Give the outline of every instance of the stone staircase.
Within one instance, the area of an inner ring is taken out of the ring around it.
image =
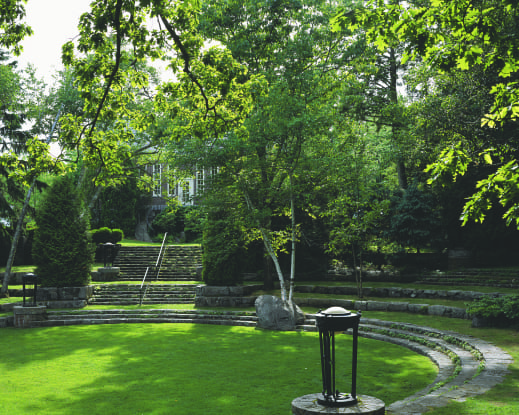
[[[141,296],[140,284],[136,285],[112,284],[95,285],[93,297],[89,299],[89,305],[132,305],[139,304]],[[190,304],[194,303],[195,293],[195,284],[166,284],[160,285],[150,284],[148,288],[142,304]]]
[[[76,310],[72,311],[60,310],[47,310],[47,320],[32,322],[32,327],[44,327],[78,325],[108,324],[129,323],[192,323],[222,325],[245,326],[255,327],[257,320],[254,312],[222,311],[183,310],[167,309],[133,310],[114,309],[110,310]]]
[[[450,286],[448,285],[468,286],[489,286],[503,288],[519,288],[519,273],[516,269],[506,270],[507,269],[500,270],[490,269],[492,270],[480,269],[466,269],[458,271],[436,272],[432,272],[424,274],[415,283],[420,284]]]
[[[142,281],[147,267],[151,267],[146,279],[157,279],[161,281],[196,281],[201,278],[197,275],[197,270],[201,265],[201,258],[202,250],[200,246],[185,246],[171,245],[166,247],[163,262],[158,276],[153,272],[160,249],[158,246],[138,246],[134,247],[122,246],[112,266],[120,268],[121,274],[121,280],[128,281]]]

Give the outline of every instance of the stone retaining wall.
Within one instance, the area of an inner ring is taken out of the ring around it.
[[[497,297],[507,295],[498,292],[492,293],[484,293],[472,291],[452,290],[411,289],[407,288],[391,287],[381,287],[377,288],[363,287],[363,293],[365,297],[411,298],[440,299],[470,301],[474,300],[486,295]],[[353,286],[331,286],[309,285],[295,285],[295,292],[304,293],[313,293],[333,295],[357,295],[357,288]]]
[[[339,306],[350,310],[373,311],[394,311],[465,319],[469,318],[464,308],[436,305],[408,303],[404,301],[400,302],[367,301],[338,299],[304,298],[297,298],[295,302],[301,307],[327,308],[331,306]],[[200,307],[253,307],[257,296],[250,296],[254,291],[261,289],[261,285],[251,285],[231,287],[220,287],[200,285],[196,287],[195,306]],[[438,298],[456,300],[470,300],[480,297],[483,293],[457,291],[431,290],[411,290],[396,288],[386,288],[374,289],[366,288],[366,295],[382,297],[393,297]],[[356,287],[351,287],[296,286],[296,292],[345,295],[356,295]]]
[[[195,307],[249,307],[254,306],[255,297],[250,296],[252,293],[262,288],[261,285],[226,286],[214,286],[198,285],[195,289]]]
[[[418,304],[403,302],[362,301],[335,299],[316,299],[308,298],[304,299],[298,298],[296,301],[297,305],[301,307],[327,308],[331,306],[339,306],[349,310],[368,311],[406,312],[416,314],[440,316],[463,319],[469,318],[464,308],[445,306],[440,305]]]
[[[82,287],[38,287],[36,300],[39,305],[44,305],[50,308],[78,308],[86,306],[89,298],[93,296],[94,286],[84,286]]]

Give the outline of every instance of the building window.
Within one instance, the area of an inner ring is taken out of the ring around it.
[[[182,204],[185,205],[189,205],[191,201],[190,196],[190,188],[189,181],[187,180],[183,182],[182,181],[181,187],[182,185]]]
[[[153,166],[153,196],[161,197],[162,195],[162,165],[158,164],[154,165]]]
[[[204,190],[204,172],[203,170],[201,171],[197,171],[196,174],[196,192],[199,194],[203,192]]]

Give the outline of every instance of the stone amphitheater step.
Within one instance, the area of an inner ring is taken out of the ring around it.
[[[141,281],[146,273],[146,267],[150,268],[147,278],[156,279],[163,281],[195,281],[199,279],[197,275],[197,270],[201,265],[201,257],[202,251],[200,246],[188,246],[168,245],[166,248],[164,257],[158,278],[153,271],[160,249],[158,246],[144,246],[130,247],[122,246],[112,265],[121,269],[121,279],[130,281],[135,280]]]
[[[519,288],[519,272],[515,270],[501,270],[468,269],[461,271],[453,271],[442,273],[434,273],[424,274],[416,284],[441,285],[480,286],[491,286],[505,288]]]
[[[452,400],[464,400],[469,397],[484,393],[502,381],[508,372],[507,366],[514,361],[510,355],[497,347],[485,341],[453,332],[444,331],[405,323],[396,323],[373,319],[362,318],[360,323],[359,332],[360,336],[393,343],[403,346],[428,357],[438,366],[439,372],[434,382],[426,388],[403,400],[391,404],[387,409],[388,414],[410,415],[420,414],[428,411],[433,408],[445,406]],[[317,330],[311,315],[307,315],[304,330]]]
[[[43,327],[91,324],[145,323],[192,323],[222,325],[247,326],[253,327],[256,326],[257,319],[254,312],[242,312],[224,311],[220,312],[193,310],[158,309],[148,310],[134,310],[114,309],[112,310],[86,310],[66,311],[62,310],[58,311],[48,310],[47,315],[47,320],[33,322],[33,327]]]
[[[141,294],[140,285],[110,284],[95,285],[93,297],[89,300],[89,304],[96,305],[134,305],[140,303]],[[143,304],[190,304],[194,303],[195,293],[195,286],[192,284],[171,284],[157,285],[149,284]]]

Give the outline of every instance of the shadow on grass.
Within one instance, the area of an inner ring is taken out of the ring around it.
[[[6,329],[1,331],[3,355],[0,361],[0,413],[19,414],[35,413],[62,414],[290,414],[290,402],[296,397],[321,391],[321,373],[317,333],[275,332],[240,327],[180,324],[119,324],[121,325],[79,326],[23,330]],[[359,339],[359,362],[358,393],[372,395],[384,400],[387,404],[406,397],[435,379],[436,371],[430,361],[401,347],[372,340]],[[350,374],[351,336],[337,336],[337,387],[347,393],[351,384]]]

